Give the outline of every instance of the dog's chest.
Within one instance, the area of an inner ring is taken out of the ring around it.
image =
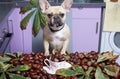
[[[63,44],[63,43],[66,39],[64,34],[59,32],[57,33],[53,33],[55,34],[50,35],[50,41],[51,39],[50,44],[52,44],[52,46],[58,46],[59,44],[59,46]]]

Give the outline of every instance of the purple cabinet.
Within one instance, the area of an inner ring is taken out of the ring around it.
[[[10,52],[18,52],[31,53],[32,51],[32,34],[31,29],[32,31],[31,26],[33,24],[29,23],[27,29],[23,31],[22,31],[20,27],[20,23],[21,19],[25,16],[20,14],[19,15],[20,9],[19,8],[15,8],[15,10],[14,8],[11,14],[8,19],[9,32],[14,34],[13,35],[13,36],[11,40],[9,48],[10,48]]]
[[[3,53],[3,51],[8,50],[10,49],[6,47],[8,47],[8,45],[7,43],[9,42],[9,38],[6,37],[6,35],[8,31],[8,25],[7,21],[3,23],[0,27],[0,53]]]
[[[100,20],[101,12],[101,8],[82,8],[80,9],[76,8],[72,8],[72,36],[73,48],[73,52],[77,52],[75,51],[82,52],[89,52],[93,50],[94,51],[98,51],[99,38],[100,26]]]

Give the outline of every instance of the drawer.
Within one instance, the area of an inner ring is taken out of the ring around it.
[[[101,16],[101,8],[72,8],[72,18],[100,18]]]

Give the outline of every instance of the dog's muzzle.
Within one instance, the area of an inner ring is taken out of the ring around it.
[[[64,26],[64,24],[58,16],[55,16],[51,18],[50,23],[48,23],[48,25],[51,31],[54,32],[60,31]]]
[[[59,16],[56,16],[52,17],[49,24],[50,26],[54,26],[58,27],[63,25],[63,23],[60,18]]]

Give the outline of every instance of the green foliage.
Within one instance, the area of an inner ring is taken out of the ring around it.
[[[17,74],[7,73],[9,75],[10,79],[28,79],[22,76]]]
[[[82,67],[83,66],[74,66],[70,69],[62,69],[57,71],[56,73],[57,75],[61,75],[66,77],[73,76],[77,76],[75,75],[80,76],[78,79],[91,79],[90,75],[91,73],[94,74],[95,79],[110,79],[110,76],[114,77],[119,73],[120,69],[120,67],[116,65],[100,65],[101,63],[105,63],[105,61],[111,61],[111,62],[116,60],[119,56],[117,55],[113,55],[113,52],[108,52],[100,54],[99,55],[97,61],[98,65],[92,67],[92,66],[87,69],[89,70],[85,71]],[[94,61],[93,63],[95,63]],[[92,63],[92,60],[91,61]]]
[[[29,69],[29,66],[27,65],[22,65],[18,66],[15,67],[13,68],[7,70],[11,72],[18,71],[25,71]]]
[[[22,52],[17,52],[16,54],[10,53],[5,53],[3,57],[3,58],[6,57],[12,59],[10,58],[14,58],[18,59],[22,54]]]
[[[0,56],[0,62],[6,62],[10,61],[11,58],[9,57],[3,56],[5,57]]]
[[[13,54],[7,53],[2,56],[0,56],[0,72],[1,76],[0,74],[0,79],[7,79],[9,75],[9,78],[12,79],[28,79],[22,76],[17,74],[13,74],[14,72],[19,71],[25,71],[29,70],[29,66],[27,65],[22,65],[14,66],[11,64],[9,64],[9,61],[13,58],[19,58],[21,54],[22,53],[15,54],[17,55]]]
[[[113,55],[113,52],[105,52],[107,53],[100,54],[97,61],[98,63],[103,62],[107,60],[111,60],[109,61],[115,60],[120,56],[116,55]]]
[[[23,14],[28,13],[23,19],[20,24],[21,29],[24,30],[26,29],[29,22],[32,16],[33,20],[32,32],[34,36],[38,36],[36,35],[38,34],[40,30],[40,26],[42,25],[46,25],[47,23],[45,16],[42,14],[39,2],[39,0],[30,0],[29,4],[30,2],[30,4],[26,6],[22,7],[21,8],[20,13]]]
[[[76,65],[71,68],[73,69],[61,69],[56,71],[57,76],[58,75],[61,75],[66,77],[71,76],[75,76],[80,75],[80,78],[78,79],[91,79],[90,76],[90,74],[93,69],[93,67],[88,67],[90,68],[86,71],[84,71],[84,69],[80,66],[76,66]]]
[[[33,35],[35,35],[35,37],[38,33],[40,29],[40,23],[39,12],[37,11],[35,16],[32,29],[33,29]]]
[[[33,7],[34,6],[28,5],[23,7],[22,7],[20,11],[21,14],[25,14],[26,12],[31,10]]]
[[[100,67],[97,67],[95,74],[95,79],[109,79],[109,77],[103,73]]]
[[[0,79],[6,79],[6,76],[4,72],[3,72],[1,76],[0,75]]]
[[[66,77],[71,76],[75,76],[79,74],[73,70],[69,69],[59,69],[61,70],[57,70],[56,73],[57,75],[61,75]]]
[[[116,76],[120,69],[120,67],[113,65],[108,65],[104,67],[104,69],[108,75],[113,76],[113,77]]]
[[[34,13],[36,11],[33,11],[29,13],[21,22],[21,27],[22,31],[24,28],[25,30],[30,19]]]

